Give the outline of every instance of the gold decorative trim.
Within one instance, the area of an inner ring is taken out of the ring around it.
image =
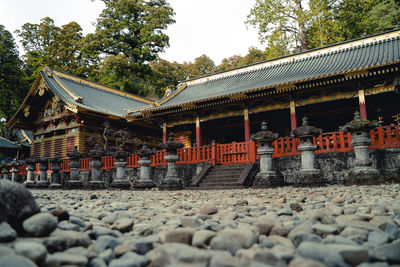
[[[83,103],[83,99],[85,99],[81,96],[78,96],[65,87],[60,81],[56,75],[53,76],[54,79],[59,85],[61,87],[73,98],[73,100],[79,103]]]
[[[358,92],[359,104],[365,104],[365,91],[363,90],[359,90]]]
[[[187,87],[188,85],[186,82],[183,86],[175,91],[166,98],[161,100],[160,102],[156,102],[155,105],[157,107],[166,102],[175,96]]]

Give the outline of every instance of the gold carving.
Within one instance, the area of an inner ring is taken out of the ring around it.
[[[24,112],[24,116],[27,117],[30,115],[30,110],[29,112],[30,107],[28,104],[26,107],[25,105]]]

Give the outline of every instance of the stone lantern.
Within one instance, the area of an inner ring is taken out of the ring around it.
[[[315,167],[315,156],[314,151],[318,148],[313,142],[313,137],[320,135],[322,133],[322,129],[317,128],[314,126],[309,125],[308,117],[303,117],[303,121],[301,126],[292,131],[292,135],[300,138],[300,144],[297,149],[301,152],[301,168],[297,182],[298,184],[309,185],[322,184],[321,171]]]
[[[115,178],[111,184],[110,183],[110,187],[117,188],[125,189],[129,189],[131,186],[125,174],[125,166],[127,165],[126,158],[130,153],[124,151],[122,147],[118,147],[120,148],[114,153],[115,161],[114,165],[115,164],[117,168],[116,170],[116,174]]]
[[[48,163],[48,158],[46,157],[40,157],[38,160],[39,164],[40,176],[40,178],[38,182],[38,186],[42,188],[47,188],[49,184],[47,177]]]
[[[17,159],[18,158],[14,158],[13,162],[11,162],[11,169],[12,175],[11,179],[13,182],[17,182],[17,179],[18,167],[21,165]]]
[[[177,189],[181,189],[183,188],[183,184],[180,178],[178,177],[176,167],[176,161],[180,160],[177,154],[177,149],[182,148],[183,144],[179,142],[175,142],[173,133],[172,132],[169,134],[169,138],[166,143],[161,145],[162,149],[166,149],[166,155],[164,158],[167,162],[168,164],[167,173],[165,177],[161,182],[158,187],[161,189],[173,190]]]
[[[105,155],[104,151],[100,150],[98,144],[96,144],[93,150],[90,151],[88,155],[92,158],[92,161],[88,164],[91,168],[91,180],[89,185],[91,190],[92,189],[101,189],[105,188],[104,181],[103,182],[102,172],[101,168],[103,164],[102,165],[101,157]]]
[[[25,160],[25,164],[28,166],[26,167],[27,173],[27,179],[24,183],[25,186],[29,188],[30,187],[34,187],[35,185],[34,172],[36,168],[35,165],[37,163],[37,159],[33,158],[28,158]]]
[[[146,142],[144,142],[142,148],[136,152],[139,156],[139,160],[138,163],[140,166],[140,175],[139,180],[135,181],[134,183],[134,187],[140,189],[151,188],[155,186],[154,182],[151,180],[150,175],[150,167],[149,167],[152,162],[151,163],[150,156],[156,153],[155,152],[154,150],[149,148],[148,147]]]
[[[68,187],[72,189],[75,188],[82,188],[83,184],[81,180],[80,181],[79,168],[80,167],[79,160],[82,155],[77,149],[77,146],[74,146],[74,150],[72,152],[68,153],[67,154],[70,160],[69,166],[70,168],[70,178],[68,182]]]
[[[373,182],[374,178],[378,178],[379,172],[376,168],[372,166],[373,163],[369,155],[368,147],[371,143],[371,139],[369,131],[379,125],[378,123],[361,118],[360,114],[357,110],[354,114],[354,119],[346,124],[339,129],[343,131],[351,133],[351,143],[354,148],[355,156],[354,168],[351,169],[349,173],[349,178],[351,182]]]
[[[283,184],[283,179],[273,170],[273,166],[272,157],[273,151],[272,142],[278,138],[278,133],[274,133],[268,130],[267,122],[262,122],[261,127],[261,131],[257,132],[258,133],[252,135],[251,139],[258,142],[258,147],[257,152],[260,156],[260,172],[256,175],[254,183],[254,187],[263,187],[278,186]]]
[[[49,159],[49,161],[52,165],[51,169],[52,171],[52,182],[49,188],[54,189],[59,189],[63,186],[60,183],[60,173],[61,167],[60,165],[63,161],[59,155],[59,153],[57,152],[54,157]]]
[[[2,164],[3,171],[2,169],[3,177],[3,179],[10,180],[9,174],[10,172],[9,168],[10,166],[8,163],[4,162]]]

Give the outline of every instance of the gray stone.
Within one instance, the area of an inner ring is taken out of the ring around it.
[[[66,230],[79,231],[80,227],[78,225],[71,223],[68,221],[62,221],[58,223],[57,228],[61,229],[62,230]]]
[[[102,259],[107,263],[109,263],[114,257],[113,250],[111,249],[107,249],[105,250],[100,253],[99,253],[98,257]]]
[[[23,226],[24,230],[30,234],[30,235],[38,237],[43,237],[47,236],[56,229],[57,225],[57,219],[50,213],[40,213],[30,217],[23,222]]]
[[[225,258],[230,256],[229,252],[225,251],[204,250],[189,246],[184,244],[174,243],[166,243],[155,248],[147,253],[146,256],[151,262],[151,266],[163,267],[166,266],[208,266],[209,261],[213,257]]]
[[[239,241],[242,247],[245,248],[250,248],[253,244],[257,242],[257,236],[252,231],[248,229],[240,228],[232,229],[226,228],[218,234],[226,237],[230,239]]]
[[[13,254],[9,255],[6,255],[2,257],[0,257],[0,267],[37,267],[37,265],[30,260],[25,257],[18,255]]]
[[[122,218],[117,220],[116,220],[112,226],[111,227],[112,230],[118,230],[122,233],[128,232],[132,230],[134,223],[134,222],[132,219],[128,218]]]
[[[389,238],[389,234],[385,233],[386,232],[377,231],[373,231],[372,233],[371,231],[368,237],[368,243],[370,243],[374,245],[380,245],[384,243],[388,242]]]
[[[46,247],[40,243],[28,241],[19,241],[14,244],[14,249],[15,253],[30,259],[34,262],[40,266],[41,265],[45,262],[46,257],[47,253]]]
[[[322,223],[317,223],[311,226],[317,234],[321,234],[319,235],[326,234],[334,234],[338,232],[338,230],[337,226],[333,225],[321,224]]]
[[[6,222],[1,222],[0,225],[0,242],[9,242],[14,240],[17,236],[17,234],[15,230]]]
[[[327,244],[342,244],[353,245],[357,245],[357,242],[354,241],[350,239],[340,236],[329,236],[322,240],[322,243]]]
[[[297,234],[292,237],[292,239],[293,243],[296,247],[303,242],[307,241],[311,242],[318,243],[322,242],[322,238],[319,236],[315,234]]]
[[[289,264],[288,267],[325,267],[327,266],[323,263],[319,261],[315,261],[315,260],[298,257],[297,257],[293,259],[292,259]]]
[[[217,234],[216,232],[208,230],[199,230],[194,233],[192,240],[192,246],[202,248],[206,248],[209,244],[212,238],[216,236]]]
[[[299,246],[296,251],[296,253],[298,256],[322,262],[329,266],[349,266],[349,265],[345,263],[343,257],[337,253],[338,252],[332,250],[326,245],[321,245],[320,243],[308,242],[302,242]]]
[[[2,204],[2,208],[0,210],[0,221],[6,221],[19,233],[23,233],[22,223],[25,219],[41,211],[40,210],[31,194],[29,190],[22,185],[14,182],[2,179],[0,181],[0,203]]]
[[[139,267],[146,266],[150,261],[147,257],[133,252],[126,252],[121,258],[112,260],[109,266],[112,267]]]
[[[194,230],[190,228],[176,228],[178,229],[174,229],[166,234],[165,238],[165,242],[170,243],[181,243],[190,245],[192,243],[192,239],[194,232]]]
[[[94,257],[96,258],[91,259],[89,263],[89,266],[92,267],[107,267],[107,265],[104,260],[98,257]]]
[[[4,256],[11,255],[9,254],[14,254],[13,248],[12,250],[10,247],[2,245],[0,245],[0,258]]]
[[[93,246],[94,251],[98,252],[99,253],[109,248],[113,249],[117,246],[122,244],[123,242],[121,239],[114,237],[106,235],[102,235],[104,236],[100,236],[96,241]]]
[[[382,245],[375,249],[374,249],[372,253],[374,257],[380,260],[391,261],[398,263],[400,263],[400,240],[398,240],[391,243]]]
[[[85,256],[72,254],[62,252],[58,252],[53,254],[49,254],[46,259],[46,265],[49,266],[61,266],[66,265],[81,266],[85,266],[88,264],[88,260]]]
[[[69,248],[74,247],[80,246],[84,247],[88,247],[92,242],[89,236],[85,233],[78,232],[74,231],[66,231],[57,229],[48,237],[44,239],[44,244],[49,252],[63,251]]]
[[[217,213],[218,211],[217,207],[212,203],[204,203],[200,208],[200,214],[210,215],[213,214]]]
[[[242,248],[242,244],[237,240],[236,239],[232,239],[226,236],[222,236],[218,235],[211,240],[210,245],[211,249],[216,250],[223,250],[228,251],[233,255],[235,254],[238,249]]]
[[[290,203],[289,205],[290,209],[294,211],[299,212],[303,210],[302,206],[298,203],[297,203],[293,202],[295,203]]]

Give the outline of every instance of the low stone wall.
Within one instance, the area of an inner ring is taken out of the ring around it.
[[[343,184],[349,178],[349,172],[354,166],[355,155],[353,151],[341,152],[316,154],[316,168],[320,169],[323,180],[328,184]],[[392,148],[390,149],[382,149],[370,150],[370,155],[373,162],[373,166],[380,172],[380,180],[376,182],[400,182],[400,148]],[[301,166],[300,156],[287,156],[273,159],[273,166],[277,173],[283,177],[285,184],[296,184]],[[193,178],[206,165],[210,163],[201,163],[199,164],[177,164],[177,170],[179,177],[182,177],[185,187],[189,187]],[[155,184],[159,185],[161,181],[165,176],[167,171],[167,166],[158,166],[156,167],[151,167],[151,177]],[[106,187],[112,182],[116,174],[116,168],[109,170],[103,170],[103,177]],[[132,182],[139,179],[139,168],[127,168],[126,173],[128,181]],[[91,171],[82,171],[80,174],[84,188],[88,188],[91,174]],[[251,184],[259,169],[259,161],[257,161],[253,169],[246,180]],[[65,186],[69,178],[69,173],[61,173],[60,183]],[[18,178],[21,183],[27,179],[25,175]],[[40,177],[35,177],[37,181]]]
[[[316,154],[316,167],[320,169],[323,180],[330,184],[343,184],[348,178],[350,169],[354,167],[355,154],[353,150],[348,152],[341,152]],[[370,155],[373,162],[373,166],[379,170],[382,181],[400,181],[400,148],[393,148],[391,149],[382,149],[370,150]],[[275,170],[284,177],[285,183],[290,184],[296,183],[296,179],[301,166],[300,156],[287,156],[285,157],[275,158],[273,159]]]

